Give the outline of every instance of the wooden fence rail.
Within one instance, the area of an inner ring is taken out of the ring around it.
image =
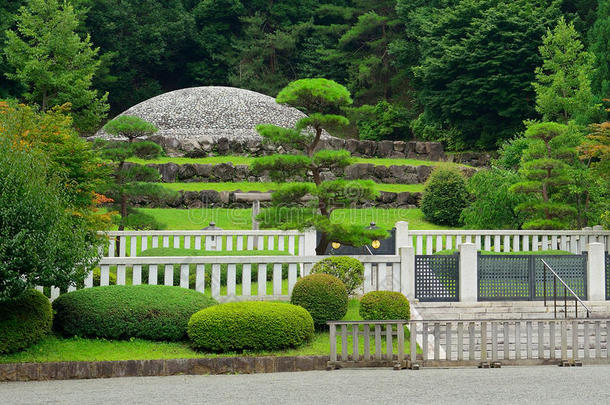
[[[608,347],[609,319],[586,319],[560,320],[546,319],[542,320],[479,320],[473,321],[451,320],[411,321],[405,320],[383,321],[338,321],[328,322],[330,330],[330,355],[329,368],[347,367],[392,366],[396,368],[412,368],[442,366],[464,366],[497,367],[504,365],[558,364],[563,366],[589,364],[610,364]],[[409,335],[409,348],[405,346],[405,332]],[[381,347],[385,336],[385,350]]]
[[[116,284],[121,285],[156,284],[173,285],[208,293],[220,302],[227,302],[245,300],[289,300],[293,288],[298,278],[309,274],[313,265],[327,256],[184,256],[162,257],[103,257],[99,263],[100,273],[99,281],[94,282],[93,272],[89,273],[81,287],[86,288],[110,285],[110,274],[116,275]],[[381,290],[402,291],[403,285],[400,256],[390,255],[354,256],[364,264],[364,279],[362,292]],[[52,301],[60,295],[59,288],[51,288],[50,297]],[[77,288],[71,287],[69,292]]]
[[[519,252],[557,250],[562,250],[577,254],[586,251],[589,243],[603,243],[606,250],[610,250],[610,230],[565,230],[557,231],[547,230],[543,231],[533,230],[420,230],[405,230],[406,237],[398,236],[398,240],[404,240],[407,246],[413,246],[417,255],[425,254],[430,255],[437,251],[458,249],[462,243],[474,243],[478,250],[501,252]]]

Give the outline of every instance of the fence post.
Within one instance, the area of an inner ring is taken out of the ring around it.
[[[401,285],[401,291],[411,302],[415,297],[415,251],[413,246],[409,246],[407,247],[400,247],[400,253]]]
[[[460,254],[459,259],[459,302],[476,302],[478,297],[478,262],[476,245],[472,243],[461,243],[459,249]]]
[[[316,238],[317,234],[315,229],[311,228],[304,231],[304,251],[299,254],[301,256],[316,256]]]
[[[412,246],[412,242],[409,238],[408,222],[402,221],[398,221],[395,225],[395,253],[396,255],[400,254],[400,249],[404,247]]]
[[[602,301],[606,299],[606,283],[604,243],[590,243],[588,247],[587,274],[587,294],[588,300],[595,301]]]

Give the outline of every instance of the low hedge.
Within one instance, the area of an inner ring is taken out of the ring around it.
[[[51,331],[52,319],[53,315],[51,305],[48,298],[38,291],[32,290],[28,290],[19,298],[4,302],[0,304],[0,354],[5,354],[21,350],[28,347],[37,342]]]
[[[409,302],[405,296],[399,292],[383,291],[375,291],[367,293],[363,296],[360,302],[359,313],[364,320],[406,320],[410,319],[410,306]]]
[[[298,346],[313,338],[314,326],[312,317],[306,310],[298,306],[281,303],[259,302],[238,302],[219,305],[202,310],[193,315],[188,324],[188,335],[195,349],[219,352],[250,350],[275,350]]]
[[[304,307],[312,316],[316,328],[320,329],[325,327],[328,320],[340,320],[346,315],[348,307],[348,297],[347,290],[343,282],[336,277],[326,274],[313,274],[300,279],[295,285],[291,297],[291,304],[298,305]]]
[[[311,271],[311,274],[321,273],[333,275],[341,280],[345,285],[347,289],[348,295],[352,295],[356,289],[357,289],[361,286],[363,282],[364,266],[360,261],[352,257],[340,256],[336,256],[323,259],[314,265]]]
[[[90,288],[63,294],[52,303],[56,314],[54,325],[57,330],[65,335],[114,339],[143,338],[141,339],[176,341],[183,340],[186,336],[187,324],[192,314],[200,310],[216,304],[216,301],[196,291],[171,286],[151,285],[122,286],[116,285]]]

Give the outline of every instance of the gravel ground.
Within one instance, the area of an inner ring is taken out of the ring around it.
[[[610,388],[608,384],[610,366],[588,366],[580,368],[561,368],[554,366],[537,366],[494,369],[427,369],[418,371],[379,369],[365,369],[245,375],[182,376],[31,382],[0,383],[0,404],[35,404],[39,403],[60,404],[175,404],[179,403],[248,404],[326,403],[333,404],[430,403],[437,404],[444,403],[459,404],[470,403],[503,404],[544,403],[548,404],[567,403],[605,404],[610,402]]]

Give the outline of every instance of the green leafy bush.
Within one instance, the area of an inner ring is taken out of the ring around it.
[[[366,320],[406,320],[410,319],[410,306],[409,302],[405,296],[399,292],[383,291],[374,291],[368,293],[363,296],[360,302],[359,313],[362,318]]]
[[[322,273],[329,274],[338,278],[345,284],[349,296],[352,295],[354,291],[362,285],[363,281],[364,267],[362,263],[356,259],[351,257],[344,257],[338,256],[323,259],[314,265],[311,271],[312,274]]]
[[[65,335],[76,335],[84,337],[96,337],[114,339],[142,338],[152,340],[162,340],[177,341],[185,338],[188,321],[193,313],[217,303],[216,301],[196,291],[170,286],[139,285],[135,286],[113,286],[95,287],[63,294],[52,303],[56,314],[54,327]]]
[[[153,124],[143,119],[136,116],[122,115],[115,118],[104,125],[103,130],[112,135],[127,137],[130,142],[139,137],[151,135],[158,131],[158,128]]]
[[[291,304],[298,305],[304,307],[312,316],[316,328],[320,329],[325,327],[328,320],[340,320],[346,315],[348,306],[348,297],[347,290],[344,283],[336,277],[328,274],[312,274],[301,279],[295,284],[291,298]]]
[[[224,304],[202,310],[193,315],[188,324],[188,335],[194,347],[198,349],[223,352],[239,350],[276,350],[291,347],[296,347],[313,338],[314,326],[312,317],[306,310],[298,306],[281,303],[259,302],[241,302]]]
[[[425,184],[420,207],[426,219],[435,224],[449,226],[458,226],[460,222],[461,211],[468,205],[469,195],[463,175],[458,170],[439,167],[433,171]]]
[[[141,142],[132,143],[131,147],[136,157],[147,160],[156,159],[163,155],[163,150],[161,146],[153,142],[149,141],[141,141]]]
[[[52,312],[51,305],[47,297],[35,290],[28,290],[18,298],[6,301],[0,304],[0,354],[10,353],[24,349],[39,341],[40,339],[51,331],[52,319]]]

